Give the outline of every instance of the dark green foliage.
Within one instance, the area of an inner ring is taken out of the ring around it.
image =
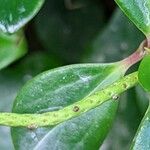
[[[22,0],[0,0],[0,98],[0,112],[10,112],[22,114],[32,113],[35,114],[61,110],[74,103],[82,100],[97,91],[102,90],[124,76],[124,75],[137,70],[138,64],[126,73],[127,62],[121,60],[133,53],[144,39],[143,32],[149,42],[150,28],[150,4],[149,0],[115,0],[121,9],[127,16],[127,17],[117,8],[113,8],[113,1],[83,0]],[[149,55],[144,58],[139,67],[138,71],[139,85],[120,96],[118,101],[118,95],[113,95],[110,90],[108,94],[112,95],[112,99],[89,111],[77,117],[53,126],[39,128],[32,125],[25,128],[17,127],[11,129],[11,134],[8,127],[0,127],[0,150],[25,150],[29,149],[40,150],[98,150],[99,148],[103,150],[127,150],[130,148],[136,150],[150,150],[150,108],[148,107],[150,86],[150,57]],[[25,28],[25,26],[37,13],[37,16]],[[143,48],[148,55],[150,48]],[[81,63],[85,61],[85,64],[70,65],[76,63]],[[150,46],[150,43],[144,45],[145,47]],[[70,66],[61,67],[66,64]],[[136,27],[137,26],[142,32],[139,31]],[[28,54],[24,56],[27,52],[28,49]],[[18,59],[25,56],[20,60]]]

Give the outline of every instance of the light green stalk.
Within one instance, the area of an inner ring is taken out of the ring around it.
[[[118,97],[118,95],[130,88],[134,86],[138,83],[138,77],[137,72],[135,72],[121,79],[109,86],[103,90],[97,92],[90,96],[67,107],[58,111],[49,112],[41,114],[26,114],[6,113],[0,113],[0,125],[16,127],[20,126],[24,127],[33,128],[45,126],[50,126],[58,124],[67,120],[78,116],[98,106],[104,102],[108,101],[108,100],[112,99],[116,100]]]

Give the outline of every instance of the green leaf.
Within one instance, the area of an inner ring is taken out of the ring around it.
[[[37,34],[44,48],[50,52],[51,54],[55,54],[58,58],[60,58],[68,64],[68,62],[71,63],[79,62],[85,47],[97,34],[100,31],[104,24],[104,13],[102,7],[92,0],[80,0],[72,1],[72,6],[76,6],[80,5],[81,7],[74,9],[68,8],[67,4],[65,5],[64,1],[62,0],[57,1],[55,0],[47,0],[43,8],[39,14],[35,19],[35,26]],[[69,3],[70,0],[64,0],[67,2]],[[49,19],[46,18],[51,18]]]
[[[104,88],[119,78],[124,74],[119,68],[118,63],[116,64],[87,64],[73,65],[56,69],[42,73],[26,84],[19,93],[15,101],[13,108],[13,112],[20,113],[40,113],[57,110],[61,109],[78,101],[98,90]],[[104,139],[111,125],[115,115],[118,103],[112,100],[103,104],[99,107],[92,110],[76,118],[69,120],[58,125],[52,127],[42,128],[38,128],[34,130],[23,128],[13,128],[12,131],[13,142],[17,150],[28,149],[54,149],[60,149],[64,150],[69,149],[97,149]]]
[[[142,121],[140,126],[134,139],[131,147],[132,150],[149,150],[150,148],[150,107],[149,107]]]
[[[127,16],[131,19],[138,28],[147,36],[149,36],[150,34],[150,1],[148,0],[115,0],[116,2]]]
[[[142,86],[146,91],[150,91],[150,66],[149,68],[150,60],[150,55],[149,55],[145,57],[142,61],[139,68],[139,72],[138,75],[139,81]]]
[[[13,101],[17,94],[18,90],[22,87],[25,82],[41,72],[51,68],[56,67],[61,64],[58,61],[57,63],[57,59],[50,56],[47,53],[39,52],[36,51],[36,53],[32,53],[29,55],[27,55],[22,59],[16,63],[11,67],[11,66],[4,69],[0,71],[0,98],[1,96],[0,103],[0,112],[10,112],[13,104]],[[8,127],[4,127],[0,126],[0,150],[14,150],[10,135],[10,131]]]
[[[22,32],[17,33],[13,35],[7,35],[1,32],[0,33],[0,70],[5,67],[7,66],[24,55],[25,55],[26,51],[27,53],[27,48],[26,41]]]
[[[32,19],[34,15],[38,12],[42,5],[44,1],[44,0],[10,0],[0,0],[0,29],[4,32],[14,33],[14,32],[18,30],[25,25],[28,21]]]

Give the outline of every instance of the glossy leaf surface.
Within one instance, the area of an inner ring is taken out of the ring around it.
[[[1,69],[7,66],[24,55],[27,51],[27,47],[25,38],[24,37],[23,33],[19,33],[12,35],[7,35],[1,32],[0,33],[0,69]]]
[[[3,32],[7,32],[12,33],[18,30],[26,24],[29,20],[33,18],[34,15],[38,12],[41,7],[42,3],[43,5],[44,0],[10,0],[0,0],[0,28]]]
[[[150,91],[150,66],[149,68],[150,60],[150,55],[149,55],[145,57],[141,63],[139,69],[139,74],[138,75],[140,84],[141,84],[146,91]]]
[[[146,36],[149,36],[150,34],[150,1],[148,0],[115,0],[120,7],[123,11],[135,24]]]
[[[149,150],[150,148],[150,107],[149,107],[142,121],[140,126],[134,139],[131,147],[132,150]]]
[[[82,99],[97,90],[101,89],[110,84],[122,76],[123,74],[118,67],[118,64],[83,64],[79,65],[73,65],[52,70],[39,75],[25,85],[19,93],[14,104],[13,112],[22,113],[40,113],[62,109],[62,108]],[[12,128],[12,134],[13,140],[16,150],[31,149],[41,149],[45,150],[50,149],[56,150],[57,149],[64,149],[64,150],[72,148],[77,149],[97,149],[104,139],[109,129],[114,118],[118,103],[114,101],[109,101],[103,104],[99,107],[92,110],[78,117],[62,123],[53,127],[45,128],[39,128],[32,131],[28,129],[22,128]],[[22,143],[25,145],[22,148]]]

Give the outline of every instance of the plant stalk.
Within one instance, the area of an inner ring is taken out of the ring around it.
[[[63,109],[57,111],[49,112],[41,114],[27,114],[7,113],[0,113],[0,125],[6,126],[17,127],[26,127],[30,129],[33,129],[39,127],[48,126],[52,126],[60,123],[70,119],[78,116],[97,107],[103,103],[111,99],[114,99],[114,103],[118,96],[118,95],[125,91],[134,86],[138,83],[138,77],[137,72],[130,74],[115,82],[111,85],[107,87],[103,90],[99,91],[88,97],[71,105],[66,107]]]
[[[123,60],[122,62],[126,70],[130,68],[132,66],[138,62],[143,59],[143,58],[147,53],[148,50],[146,48],[147,44],[147,40],[144,40],[140,45],[138,49],[132,54],[128,57]]]

